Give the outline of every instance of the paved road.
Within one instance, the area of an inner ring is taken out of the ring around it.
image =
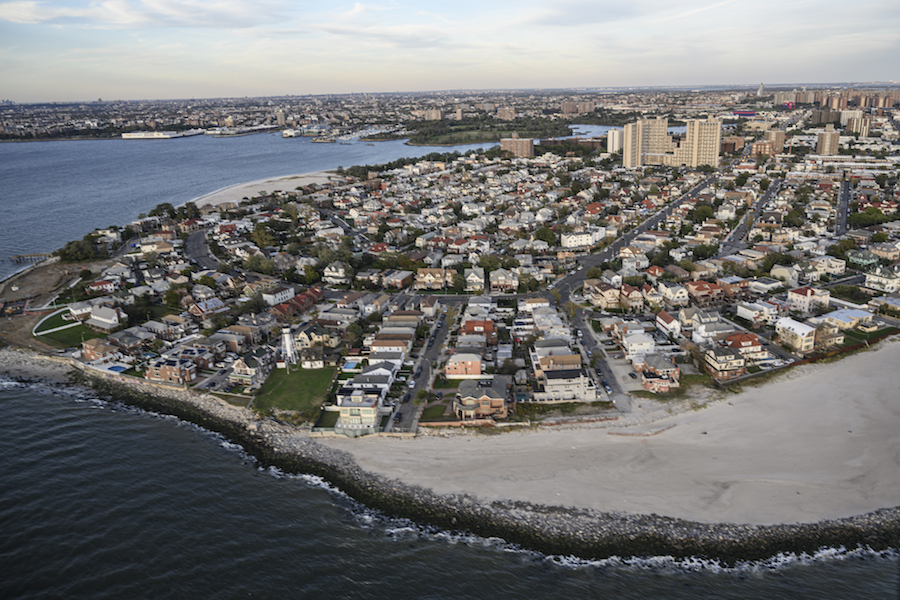
[[[848,179],[842,182],[836,218],[835,235],[839,237],[843,236],[847,231],[847,220],[851,193],[850,192],[850,183]]]
[[[188,236],[185,245],[185,254],[188,259],[194,262],[203,269],[217,270],[218,266],[218,260],[210,254],[206,240],[206,230],[192,233]]]
[[[726,256],[736,251],[747,247],[745,238],[750,227],[758,218],[761,213],[762,209],[771,197],[778,192],[783,182],[781,179],[774,179],[765,193],[761,195],[750,212],[744,215],[744,217],[732,233],[720,247],[719,257]]]

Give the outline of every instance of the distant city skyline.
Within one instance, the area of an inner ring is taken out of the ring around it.
[[[398,92],[461,89],[526,89],[681,86],[800,82],[886,81],[899,79],[895,59],[900,53],[900,5],[869,0],[853,4],[822,1],[740,3],[735,0],[668,3],[658,0],[640,0],[626,4],[611,1],[559,0],[552,5],[535,0],[439,3],[417,1],[358,3],[317,6],[273,0],[99,0],[13,0],[0,3],[0,98],[21,102],[153,99]]]

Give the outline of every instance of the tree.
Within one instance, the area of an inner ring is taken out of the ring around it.
[[[274,245],[274,239],[272,235],[264,224],[258,223],[250,235],[251,240],[261,249]]]
[[[457,272],[452,275],[452,288],[455,292],[459,293],[465,290],[466,285],[466,281],[464,276]]]
[[[320,277],[318,272],[315,268],[310,265],[304,265],[304,275],[305,281],[307,285],[312,285],[319,281]]]
[[[770,183],[771,183],[769,179],[765,178],[759,182],[759,184],[760,190],[764,192],[769,189]]]
[[[272,275],[277,271],[274,262],[270,259],[265,258],[255,253],[247,258],[244,263],[244,268],[248,270],[268,275]]]
[[[544,226],[535,231],[534,235],[535,239],[541,240],[546,242],[550,245],[553,246],[557,245],[557,238],[556,233],[552,231],[549,227]]]
[[[165,292],[164,297],[164,302],[168,307],[173,308],[179,308],[182,295],[177,291],[177,288],[171,288]]]
[[[585,277],[589,279],[599,279],[602,275],[602,269],[596,266],[591,266],[585,273]]]

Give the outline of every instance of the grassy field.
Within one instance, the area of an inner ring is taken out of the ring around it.
[[[335,369],[328,368],[313,370],[298,369],[289,373],[284,369],[276,369],[271,373],[258,393],[253,405],[260,411],[267,411],[272,408],[297,411],[308,419],[315,418],[326,397]]]
[[[75,323],[71,320],[67,321],[62,317],[70,315],[68,312],[64,311],[47,319],[42,323],[40,329],[36,332],[39,334],[43,331]]]
[[[104,334],[94,331],[82,325],[44,335],[35,336],[40,340],[48,344],[59,348],[80,347],[83,340],[105,337]]]
[[[456,421],[458,417],[455,414],[445,417],[444,414],[447,404],[445,403],[438,403],[440,404],[435,404],[424,409],[420,421],[424,422],[445,421]]]
[[[318,420],[315,425],[315,427],[324,428],[334,428],[338,420],[340,413],[335,411],[322,411]]]

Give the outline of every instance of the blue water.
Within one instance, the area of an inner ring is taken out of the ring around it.
[[[617,598],[650,600],[700,598],[841,599],[895,599],[900,581],[897,555],[829,551],[819,558],[779,557],[727,571],[709,563],[676,563],[663,557],[587,563],[515,550],[503,542],[423,529],[412,523],[381,518],[313,480],[263,471],[233,446],[188,424],[81,398],[72,390],[14,384],[0,380],[0,598],[283,598]],[[369,145],[316,144],[264,134],[231,139],[193,138],[162,141],[101,141],[0,144],[0,201],[5,219],[0,231],[0,256],[51,250],[100,226],[125,223],[163,201],[178,204],[234,183],[363,163],[374,164],[433,151],[392,142]],[[0,269],[12,270],[10,263],[0,262]]]
[[[280,132],[225,138],[202,136],[164,140],[112,140],[56,141],[0,144],[0,212],[3,216],[3,225],[0,229],[0,258],[23,254],[49,252],[100,227],[126,224],[162,202],[178,205],[231,185],[272,177],[361,165],[383,164],[403,157],[420,156],[433,152],[466,151],[491,145],[443,147],[406,146],[402,141],[379,142],[370,145],[356,141],[350,144],[316,144],[305,138],[282,138]],[[5,260],[0,262],[0,279],[23,267]]]
[[[678,563],[662,558],[589,563],[519,551],[496,540],[426,530],[407,522],[380,518],[313,478],[289,477],[262,469],[234,446],[187,423],[95,401],[74,392],[41,386],[15,387],[0,382],[0,598],[360,598],[507,598],[738,599],[884,599],[896,597],[898,559],[861,552],[814,560],[780,559],[730,570],[707,563]]]

